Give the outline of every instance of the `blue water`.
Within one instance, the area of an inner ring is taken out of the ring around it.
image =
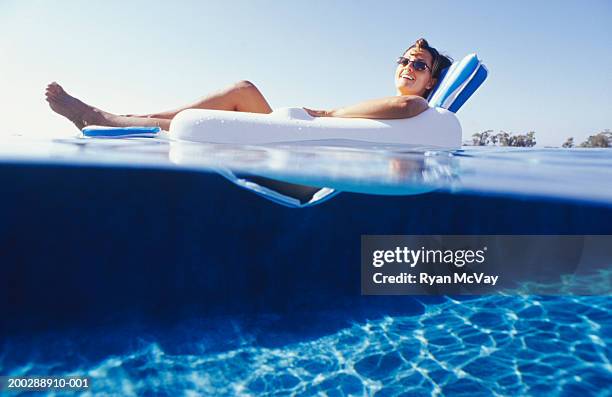
[[[462,301],[446,298],[441,303],[425,304],[418,314],[402,316],[378,316],[343,326],[337,325],[351,319],[350,313],[320,313],[315,316],[236,316],[229,318],[199,319],[172,326],[117,326],[87,330],[75,330],[18,338],[4,344],[0,373],[15,375],[53,374],[91,376],[93,395],[224,395],[273,396],[281,395],[376,396],[461,395],[469,396],[502,395],[565,396],[610,395],[612,380],[611,354],[612,322],[610,315],[612,300],[608,297],[484,297]]]
[[[65,164],[83,166],[100,166],[132,167],[208,172],[222,167],[290,182],[337,188],[343,191],[373,194],[402,195],[435,190],[456,193],[474,193],[576,201],[612,205],[612,149],[509,148],[505,147],[464,147],[460,150],[442,151],[415,146],[385,146],[356,142],[334,141],[314,142],[320,146],[304,145],[247,146],[204,144],[144,138],[122,139],[70,139],[36,140],[15,137],[0,144],[0,161],[17,161],[23,163]]]
[[[307,296],[303,302],[269,305],[286,289],[273,283],[249,305],[241,296],[228,303],[207,289],[206,298],[216,299],[220,310],[210,314],[196,307],[176,317],[143,315],[136,312],[197,298],[197,284],[190,284],[190,274],[209,275],[206,268],[189,273],[203,255],[201,235],[212,231],[197,226],[212,221],[210,213],[193,211],[201,199],[175,197],[173,189],[167,196],[149,189],[150,184],[134,185],[144,168],[209,173],[220,166],[291,182],[330,186],[349,192],[400,197],[435,190],[434,196],[414,196],[402,213],[410,230],[417,234],[437,233],[612,234],[612,150],[591,150],[471,148],[450,152],[390,148],[346,149],[327,147],[227,147],[216,145],[189,145],[152,139],[112,140],[67,139],[48,141],[13,140],[0,147],[1,176],[18,174],[2,196],[7,221],[0,227],[0,255],[11,254],[0,266],[20,268],[22,256],[51,255],[80,264],[78,255],[93,254],[81,263],[102,280],[116,250],[131,255],[136,274],[117,272],[135,283],[150,272],[157,279],[134,287],[133,303],[120,283],[117,290],[97,289],[96,278],[76,285],[84,297],[103,296],[96,302],[44,301],[60,285],[33,284],[42,291],[37,315],[27,318],[38,327],[26,328],[13,317],[1,319],[12,329],[0,338],[0,376],[68,375],[91,376],[93,389],[83,395],[130,395],[361,396],[477,396],[484,395],[612,396],[612,318],[612,272],[605,271],[575,279],[566,296],[491,296],[466,298],[348,297],[339,304],[343,289],[326,284],[328,296]],[[158,261],[140,269],[138,252],[130,247],[158,238],[154,230],[187,231],[196,238],[162,236],[156,246],[169,245]],[[83,322],[70,320],[76,311],[122,309],[124,304],[136,310],[127,317]],[[277,218],[269,221],[284,238],[277,246],[278,256],[292,250],[294,244]],[[193,178],[177,184],[179,193],[196,192],[205,198],[206,188]],[[123,231],[123,224],[108,214],[147,226],[133,233]],[[308,213],[295,233],[308,233],[317,212]],[[75,167],[111,167],[118,172],[80,173]],[[190,286],[184,295],[164,287],[164,282]],[[343,198],[360,209],[364,195]],[[63,183],[62,174],[68,170],[49,165],[71,166],[70,181]],[[151,304],[147,290],[166,292]],[[116,208],[102,201],[113,199],[128,203]],[[372,223],[370,231],[386,232],[385,225]],[[92,239],[69,246],[81,233]],[[490,219],[485,212],[499,209],[501,217]],[[143,196],[124,196],[132,189],[142,189]],[[165,175],[158,190],[172,186]],[[233,221],[242,222],[259,218],[251,214]],[[24,195],[38,180],[45,185]],[[32,311],[31,302],[23,299],[18,303]],[[167,220],[155,224],[150,213]],[[374,206],[380,196],[365,196]],[[37,316],[52,326],[41,328]],[[334,207],[332,202],[321,205],[321,211]],[[403,205],[393,197],[384,203]],[[175,211],[155,212],[164,205]],[[41,178],[33,171],[47,167]],[[198,190],[183,190],[183,186],[198,186]],[[25,172],[14,164],[31,166]],[[218,188],[228,181],[215,180]],[[347,277],[338,274],[333,283]],[[592,296],[568,296],[574,292]],[[88,200],[99,205],[87,208]],[[80,273],[67,273],[80,280]],[[69,305],[74,312],[61,311]]]

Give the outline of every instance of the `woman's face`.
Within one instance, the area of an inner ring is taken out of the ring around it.
[[[405,66],[398,64],[395,75],[395,82],[398,95],[414,95],[421,96],[435,85],[435,79],[432,78],[431,68],[433,67],[433,58],[429,51],[413,47],[406,52],[403,56],[411,61],[419,60],[425,62],[428,67],[424,70],[415,70],[412,62]]]

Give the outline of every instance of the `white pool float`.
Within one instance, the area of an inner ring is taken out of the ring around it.
[[[457,147],[461,145],[461,126],[456,116],[451,112],[441,108],[430,108],[416,117],[406,119],[384,120],[354,118],[312,117],[303,108],[281,108],[270,114],[263,114],[210,110],[191,109],[180,112],[172,121],[169,135],[175,139],[200,142],[256,145],[260,144],[291,143],[312,141],[339,140],[357,141],[387,144],[408,144],[441,147]]]

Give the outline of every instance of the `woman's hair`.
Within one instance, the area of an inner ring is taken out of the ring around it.
[[[442,71],[449,67],[452,64],[453,60],[448,56],[440,54],[436,48],[430,46],[426,39],[420,38],[411,46],[404,52],[404,54],[414,47],[420,50],[427,50],[431,54],[433,59],[432,72],[432,78],[438,79]],[[423,95],[426,99],[429,94],[430,94],[431,90],[427,90]]]

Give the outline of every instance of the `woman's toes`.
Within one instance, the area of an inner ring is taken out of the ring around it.
[[[62,87],[58,84],[56,82],[52,82],[54,83],[49,84],[47,88],[48,90],[54,94],[61,94],[63,91]]]

